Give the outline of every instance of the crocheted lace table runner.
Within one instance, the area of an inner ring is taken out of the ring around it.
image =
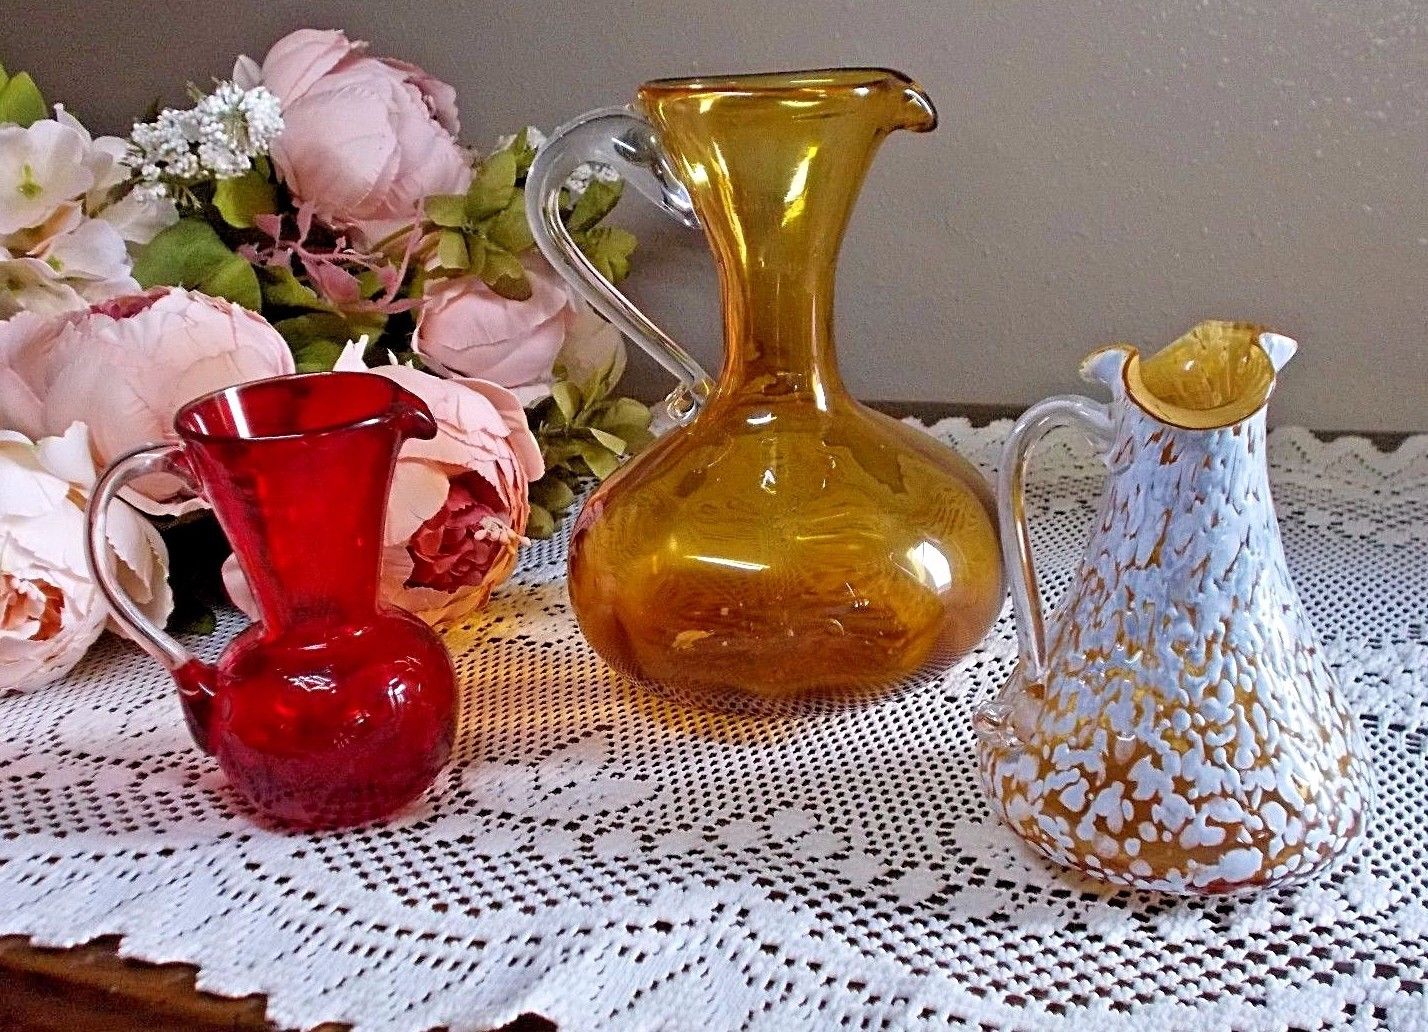
[[[468,691],[455,760],[424,802],[380,828],[309,835],[267,831],[248,820],[214,763],[191,746],[169,680],[132,646],[106,639],[67,680],[27,696],[0,699],[0,930],[61,946],[119,933],[126,956],[199,964],[199,987],[226,994],[267,993],[271,1020],[288,1027],[343,1020],[363,1029],[485,1028],[533,1011],[573,1029],[914,1027],[1151,1029],[1428,1028],[1428,478],[1428,436],[1383,455],[1358,438],[1325,443],[1293,428],[1271,436],[1273,479],[1290,566],[1371,743],[1381,787],[1366,848],[1331,876],[1306,887],[1201,902],[1106,890],[1048,867],[991,819],[975,777],[970,711],[1003,683],[1016,658],[1009,612],[980,649],[907,696],[859,711],[786,722],[757,722],[673,708],[615,679],[582,641],[566,603],[562,541],[532,547],[518,576],[450,642]],[[1086,449],[1062,436],[1035,463],[1032,522],[1049,600],[1066,585],[1091,521],[1103,470]],[[1008,426],[946,421],[932,430],[990,471]],[[235,615],[199,647],[211,655],[241,624]]]

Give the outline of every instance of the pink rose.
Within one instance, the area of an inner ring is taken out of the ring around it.
[[[260,316],[226,301],[178,288],[160,287],[146,293],[110,299],[85,311],[46,321],[22,315],[0,324],[0,424],[18,430],[32,438],[63,433],[74,421],[89,424],[93,457],[101,469],[132,448],[173,438],[172,420],[178,408],[193,398],[237,383],[294,372],[292,356],[283,338]],[[203,506],[201,502],[184,496],[177,478],[157,475],[136,481],[131,501],[150,514],[171,514]]]
[[[387,377],[419,396],[429,406],[438,424],[438,435],[430,441],[406,441],[397,461],[386,524],[382,574],[382,598],[435,624],[459,618],[485,603],[493,589],[513,571],[529,514],[528,485],[543,474],[543,461],[519,400],[503,387],[475,379],[445,379],[404,366],[383,366],[369,371]],[[230,559],[224,568],[224,578],[234,602],[252,617],[257,613],[238,565]],[[362,344],[350,344],[334,368],[363,371]]]
[[[325,224],[347,230],[364,243],[373,244],[416,219],[423,199],[432,194],[464,192],[471,181],[470,157],[457,142],[458,124],[454,90],[414,65],[366,55],[367,43],[349,41],[341,31],[305,29],[293,32],[273,45],[261,66],[260,82],[280,98],[285,127],[271,151],[279,176],[299,205],[309,204]],[[251,65],[239,67],[250,78]]]
[[[74,666],[104,629],[108,610],[84,559],[85,505],[97,479],[86,428],[77,422],[60,435],[33,442],[20,433],[0,430],[0,693],[28,690],[59,678]],[[108,524],[107,564],[150,619],[162,624],[173,607],[167,580],[167,551],[155,527],[122,501],[111,506]]]
[[[470,276],[431,280],[427,283],[412,342],[413,349],[430,361],[433,366],[449,374],[481,378],[511,389],[527,405],[549,394],[553,363],[582,310],[553,269],[541,259],[526,262],[532,295],[525,301],[510,300],[495,293],[477,277]]]

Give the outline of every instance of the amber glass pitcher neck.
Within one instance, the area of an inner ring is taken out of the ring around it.
[[[808,395],[818,401],[841,389],[832,337],[835,264],[848,219],[867,170],[882,139],[896,128],[925,132],[936,126],[936,114],[922,88],[897,72],[880,69],[828,70],[649,82],[639,89],[639,103],[659,134],[660,143],[688,193],[717,260],[724,302],[726,356],[719,394]]]

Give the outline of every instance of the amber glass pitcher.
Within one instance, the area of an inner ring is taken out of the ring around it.
[[[932,130],[937,115],[922,89],[898,73],[877,68],[647,82],[634,107],[594,111],[558,129],[538,155],[527,179],[527,201],[538,245],[570,284],[681,380],[664,413],[674,428],[591,495],[574,526],[570,549],[570,597],[586,639],[617,671],[678,698],[721,709],[780,710],[812,700],[858,701],[881,695],[923,670],[949,663],[981,640],[1000,608],[1004,593],[993,499],[976,468],[927,435],[859,405],[842,386],[833,349],[834,269],[843,233],[867,169],[882,140],[895,129]],[[561,223],[562,186],[575,167],[588,161],[607,163],[680,222],[704,228],[721,279],[726,357],[716,384],[687,353],[598,275]]]

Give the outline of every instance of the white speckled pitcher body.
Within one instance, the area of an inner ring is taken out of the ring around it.
[[[1046,399],[1018,421],[1003,456],[999,502],[1021,645],[1021,661],[1001,695],[976,715],[986,790],[1009,826],[1052,859],[1118,885],[1183,893],[1229,892],[1308,876],[1342,854],[1365,828],[1373,781],[1364,745],[1289,575],[1267,479],[1265,406],[1277,374],[1297,348],[1293,340],[1243,324],[1207,323],[1144,362],[1131,346],[1108,347],[1087,358],[1082,375],[1111,389],[1110,406],[1074,396]],[[1080,425],[1103,447],[1110,475],[1084,559],[1060,606],[1044,630],[1024,515],[1022,484],[1027,450],[1047,429]]]

